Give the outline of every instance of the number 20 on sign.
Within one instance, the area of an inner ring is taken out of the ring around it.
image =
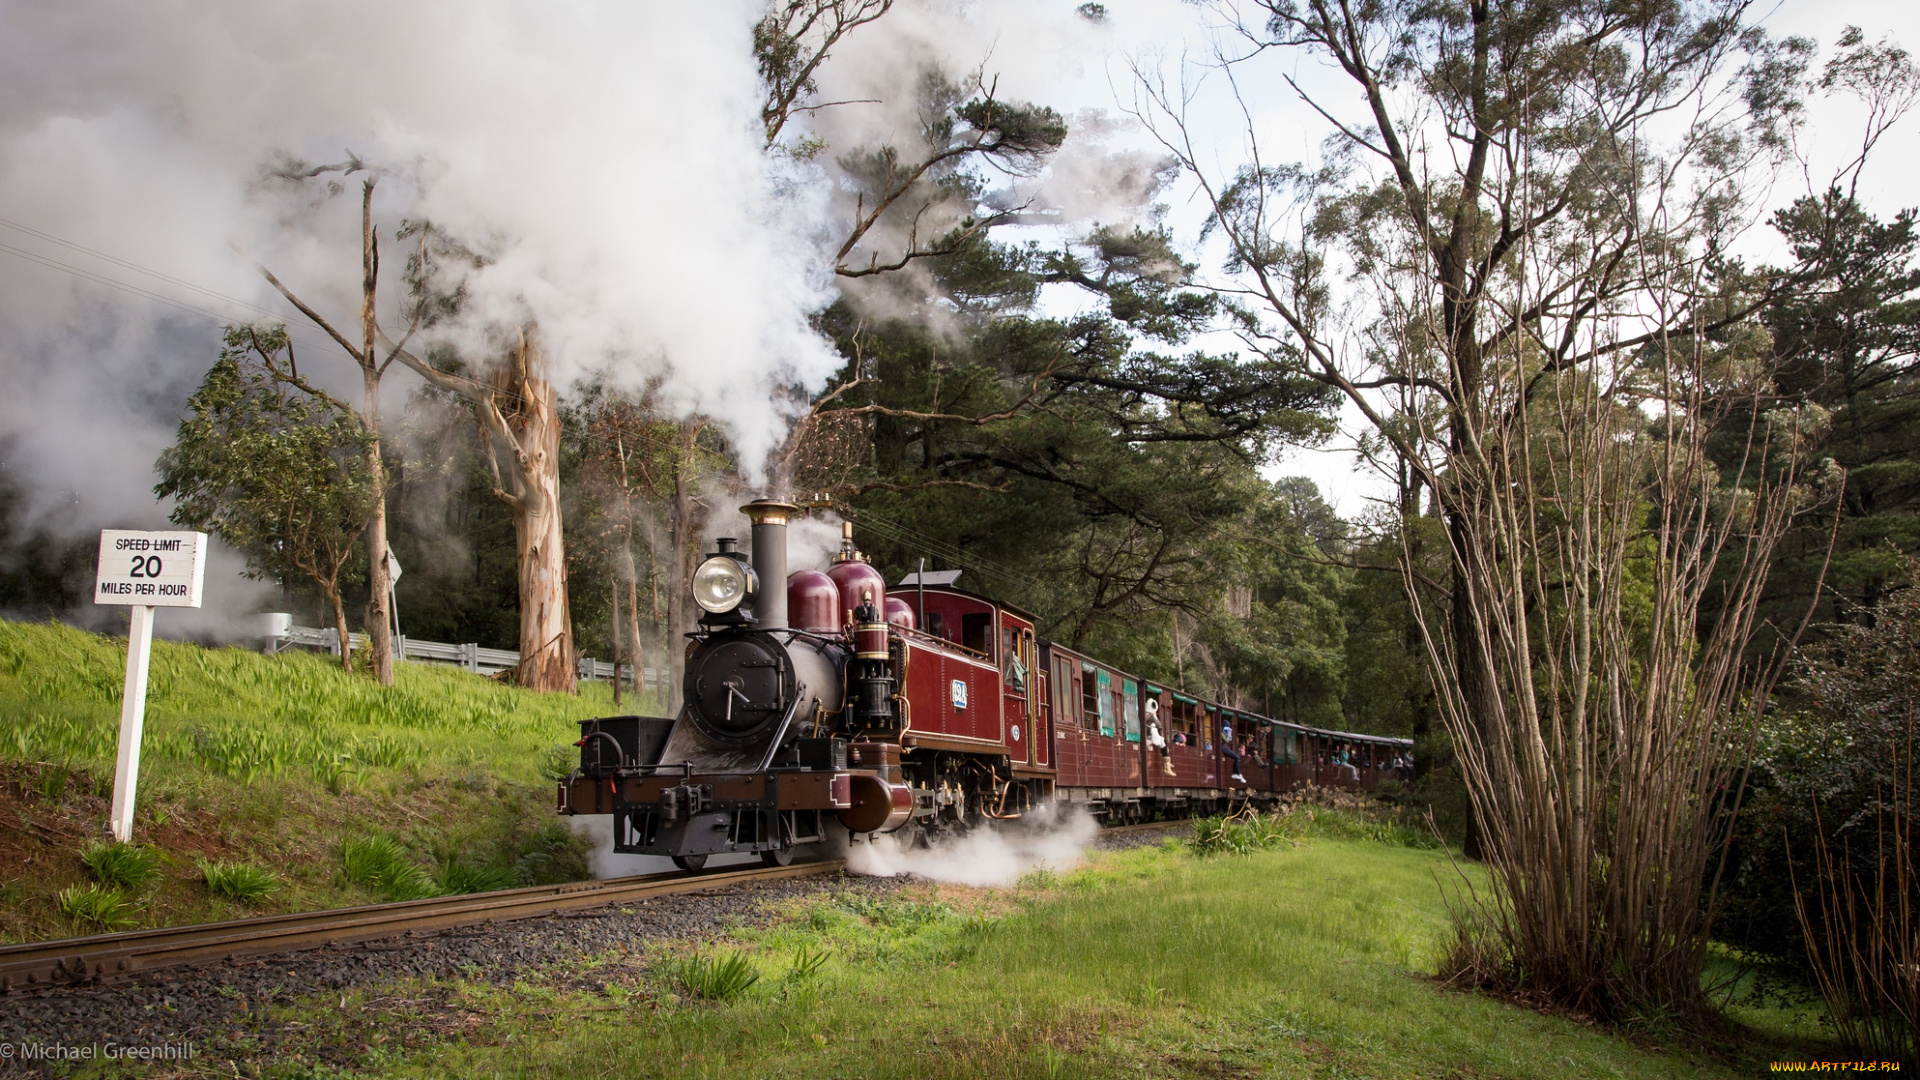
[[[94,603],[130,606],[129,645],[111,816],[112,833],[117,840],[130,840],[142,734],[155,607],[201,607],[207,542],[206,533],[102,530]]]

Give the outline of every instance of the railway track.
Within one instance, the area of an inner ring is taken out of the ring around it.
[[[164,968],[214,962],[226,959],[300,951],[335,943],[351,943],[480,923],[504,922],[670,894],[708,891],[739,882],[831,873],[844,867],[840,860],[821,860],[777,868],[757,867],[691,875],[677,872],[547,886],[167,928],[132,931],[52,941],[0,946],[0,994],[93,979],[115,979]],[[1186,819],[1103,827],[1105,835],[1191,826]]]
[[[1193,824],[1192,819],[1182,818],[1147,822],[1126,825],[1102,827],[1101,834],[1125,834],[1152,830],[1184,827],[1191,828]]]
[[[276,915],[217,923],[124,932],[46,942],[0,946],[0,994],[93,979],[121,978],[157,969],[316,948],[328,944],[366,941],[405,933],[522,919],[670,894],[709,891],[737,883],[830,873],[843,868],[841,860],[821,860],[780,867],[760,867],[695,874],[668,873],[506,890],[307,913]]]

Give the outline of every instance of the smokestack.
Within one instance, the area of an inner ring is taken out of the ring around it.
[[[751,555],[754,569],[759,579],[761,591],[754,604],[757,629],[765,630],[780,629],[788,627],[787,588],[787,530],[790,517],[798,508],[795,504],[769,499],[761,499],[742,507],[741,511],[749,517],[751,524]]]

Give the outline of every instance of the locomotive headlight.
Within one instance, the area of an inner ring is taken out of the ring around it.
[[[692,591],[697,604],[707,612],[721,614],[734,610],[755,591],[756,583],[752,569],[734,558],[722,555],[708,558],[696,570],[692,579]]]

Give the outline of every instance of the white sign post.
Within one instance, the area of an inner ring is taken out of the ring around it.
[[[205,533],[102,530],[94,603],[131,606],[128,653],[111,816],[113,838],[123,842],[131,839],[155,606],[201,607],[207,539]]]

